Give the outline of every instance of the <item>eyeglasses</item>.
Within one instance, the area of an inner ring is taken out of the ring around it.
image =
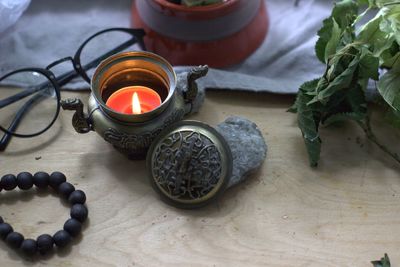
[[[73,57],[66,57],[53,62],[44,69],[40,68],[26,68],[13,71],[0,78],[0,129],[5,133],[0,141],[0,151],[4,151],[9,143],[12,136],[26,138],[37,136],[48,130],[55,123],[60,111],[60,88],[75,78],[80,76],[89,84],[92,71],[98,66],[100,62],[112,55],[127,50],[133,50],[137,49],[146,50],[143,38],[145,34],[144,30],[140,29],[118,28],[109,28],[96,33],[83,42]],[[51,69],[64,62],[72,62],[73,70],[56,76]],[[21,121],[30,121],[24,125]]]

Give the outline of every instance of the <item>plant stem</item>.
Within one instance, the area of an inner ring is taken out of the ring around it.
[[[373,132],[371,126],[370,120],[370,116],[369,114],[366,116],[365,123],[361,121],[357,121],[358,125],[363,129],[368,139],[377,145],[380,149],[386,153],[399,163],[400,163],[400,158],[398,154],[392,151],[387,147],[379,142],[378,138],[376,136]]]
[[[400,1],[396,1],[396,2],[387,3],[382,6],[387,6],[396,5],[400,4]]]

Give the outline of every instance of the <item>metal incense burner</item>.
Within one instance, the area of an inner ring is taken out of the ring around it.
[[[182,120],[184,116],[200,103],[196,79],[206,75],[208,70],[207,66],[196,67],[187,72],[176,75],[171,65],[164,59],[154,54],[146,52],[126,52],[109,57],[98,66],[93,76],[87,114],[84,111],[83,103],[78,99],[69,99],[62,102],[62,108],[75,111],[72,120],[73,126],[78,133],[86,133],[93,130],[119,150],[133,159],[142,159],[147,156],[148,179],[163,201],[180,208],[197,208],[213,202],[228,188],[242,181],[247,174],[260,166],[265,157],[266,147],[262,134],[254,123],[238,117],[229,118],[214,128],[202,122]],[[106,105],[107,101],[112,94],[120,89],[133,86],[144,86],[152,89],[160,95],[161,103],[157,108],[142,114],[127,114],[117,112]]]
[[[84,107],[82,101],[78,99],[68,99],[61,102],[63,109],[75,110],[72,121],[73,126],[78,133],[85,133],[94,130],[108,142],[112,144],[115,148],[133,159],[143,159],[154,139],[160,134],[162,130],[175,122],[182,120],[185,115],[191,112],[198,90],[195,80],[207,74],[208,66],[195,67],[188,72],[177,76],[172,67],[165,59],[153,53],[136,51],[134,52],[125,52],[109,57],[98,66],[92,78],[91,93],[88,103],[88,114],[84,113]],[[106,105],[107,100],[115,91],[128,86],[145,86],[151,88],[161,96],[161,105],[152,111],[141,114],[125,114],[117,112]]]

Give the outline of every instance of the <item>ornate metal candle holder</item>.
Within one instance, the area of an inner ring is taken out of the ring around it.
[[[207,74],[208,66],[199,66],[186,73],[177,76],[172,67],[166,60],[157,55],[147,52],[124,52],[110,57],[101,63],[97,68],[93,76],[91,87],[91,93],[88,103],[88,113],[84,113],[84,105],[80,99],[68,99],[61,102],[63,109],[75,110],[72,122],[73,126],[78,133],[85,133],[94,130],[117,149],[133,159],[144,158],[148,149],[153,141],[164,128],[180,120],[192,110],[193,103],[197,95],[197,85],[195,80]],[[162,101],[160,106],[153,110],[142,114],[126,114],[117,112],[106,105],[107,100],[115,91],[128,86],[145,86],[154,90],[160,95]]]
[[[183,117],[192,111],[193,107],[198,105],[200,96],[195,80],[207,74],[208,66],[199,66],[177,76],[172,67],[166,60],[154,54],[146,52],[127,52],[112,56],[101,63],[96,70],[93,77],[87,115],[84,111],[83,103],[78,99],[69,99],[61,102],[64,109],[75,110],[72,121],[73,126],[78,133],[86,133],[93,130],[119,150],[134,159],[142,159],[147,155],[147,165],[151,184],[165,202],[180,208],[196,208],[208,204],[222,194],[226,189],[244,180],[247,175],[257,169],[265,159],[267,148],[261,133],[255,124],[243,118],[231,117],[214,128],[204,123],[193,121],[182,121]],[[136,115],[132,108],[132,114],[120,113],[108,106],[107,100],[117,92],[135,86],[142,86],[155,91],[161,97],[161,104],[156,108],[148,112]]]

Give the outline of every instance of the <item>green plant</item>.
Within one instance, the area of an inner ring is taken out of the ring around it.
[[[339,121],[350,120],[354,121],[362,128],[369,139],[400,163],[400,157],[381,143],[372,130],[370,122],[371,110],[368,106],[365,95],[369,80],[375,80],[378,91],[384,102],[388,106],[393,123],[400,122],[400,1],[388,0],[342,0],[334,4],[331,16],[323,21],[323,25],[318,33],[319,39],[316,44],[315,48],[318,59],[326,64],[326,70],[322,77],[305,83],[300,87],[295,103],[289,111],[298,112],[298,121],[308,153],[311,166],[317,166],[319,160],[321,147],[321,138],[319,134],[319,128]],[[377,10],[376,16],[362,24],[365,14],[369,14],[373,10]],[[365,11],[359,14],[360,9],[365,7]]]
[[[222,0],[183,0],[180,2],[185,5],[190,7],[193,6],[197,6],[210,5],[220,3],[224,1]]]
[[[383,258],[381,258],[381,260],[377,261],[373,261],[370,263],[372,263],[374,267],[391,267],[390,261],[388,256],[385,252],[385,254]]]

